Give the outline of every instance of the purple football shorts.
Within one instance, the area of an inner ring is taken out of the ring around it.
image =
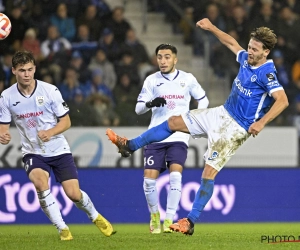
[[[61,182],[72,179],[78,179],[78,174],[76,166],[73,157],[71,153],[68,153],[60,155],[51,157],[44,157],[40,155],[32,154],[27,154],[23,157],[24,167],[28,176],[33,169],[38,168],[40,168],[46,171],[50,174],[51,170],[51,168],[53,172],[57,182],[61,183]]]
[[[187,157],[187,152],[188,146],[183,142],[167,142],[165,143],[156,143],[150,144],[144,147],[144,165],[145,169],[155,169],[159,171],[160,173],[164,172],[167,168],[169,168],[171,164],[180,164],[183,168]]]

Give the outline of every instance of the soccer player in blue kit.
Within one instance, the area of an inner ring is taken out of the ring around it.
[[[150,143],[163,140],[175,132],[179,131],[191,134],[193,138],[197,138],[204,137],[208,139],[208,148],[204,155],[205,165],[202,175],[201,184],[199,189],[196,194],[192,209],[186,218],[181,219],[170,226],[171,230],[187,234],[192,235],[194,231],[194,224],[199,217],[203,209],[212,196],[214,185],[214,179],[218,173],[235,153],[238,148],[251,136],[256,137],[267,124],[279,115],[288,105],[288,100],[284,90],[278,81],[276,75],[276,70],[272,60],[266,58],[277,42],[277,38],[273,31],[266,27],[257,28],[251,32],[249,41],[247,51],[242,48],[235,39],[215,26],[206,18],[197,22],[197,26],[212,33],[226,46],[236,55],[236,59],[240,64],[239,72],[234,80],[230,94],[224,105],[218,107],[205,109],[197,109],[184,113],[180,116],[174,116],[157,126],[150,129],[138,137],[130,140],[119,136],[109,129],[106,131],[109,138],[119,149],[119,151],[123,157],[127,157],[136,150]]]
[[[69,109],[56,86],[39,80],[34,79],[36,67],[35,60],[31,52],[25,51],[17,51],[12,59],[12,72],[16,77],[17,82],[1,93],[0,104],[0,143],[4,145],[9,144],[11,137],[9,130],[10,124],[13,118],[21,138],[22,152],[25,171],[36,189],[41,208],[51,222],[58,230],[61,240],[72,240],[73,236],[63,219],[58,205],[50,190],[49,183],[50,171],[52,170],[55,176],[57,182],[61,184],[68,198],[74,202],[75,206],[86,213],[88,217],[98,228],[105,236],[110,236],[114,233],[112,225],[97,211],[87,193],[80,189],[77,170],[67,141],[62,133],[70,128],[71,124],[69,114]]]

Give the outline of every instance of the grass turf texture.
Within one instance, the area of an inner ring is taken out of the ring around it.
[[[278,235],[281,236],[294,236],[297,241],[300,234],[300,223],[255,223],[243,224],[238,223],[234,224],[196,224],[194,236],[188,236],[178,233],[151,235],[147,224],[113,224],[114,228],[118,233],[110,237],[106,237],[93,225],[80,225],[68,224],[75,240],[69,241],[60,241],[59,236],[55,228],[50,225],[0,225],[0,250],[11,250],[26,249],[30,250],[55,249],[78,249],[83,250],[94,249],[112,250],[110,249],[132,250],[136,249],[143,250],[151,249],[152,250],[168,250],[209,249],[225,250],[238,249],[300,249],[300,242],[293,242],[273,244],[261,243],[261,235],[274,236]]]

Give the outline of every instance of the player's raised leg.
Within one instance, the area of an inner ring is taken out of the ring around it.
[[[164,140],[176,131],[180,131],[182,132],[189,133],[189,132],[181,116],[172,116],[166,121],[157,126],[154,127],[148,130],[139,136],[133,139],[129,140],[127,138],[119,136],[113,131],[110,129],[106,129],[106,134],[111,141],[118,147],[119,151],[123,157],[128,157],[135,151],[140,148],[144,147],[144,146],[154,142],[158,142]]]

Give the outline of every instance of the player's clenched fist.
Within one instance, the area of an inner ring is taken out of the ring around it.
[[[212,25],[212,24],[208,18],[205,18],[201,20],[196,23],[196,27],[197,26],[205,30],[209,30]]]
[[[42,130],[38,132],[38,137],[44,142],[48,142],[50,139],[52,135],[51,135],[49,131],[43,130]]]
[[[6,132],[7,133],[0,134],[0,143],[4,145],[8,144],[10,142],[11,138],[11,137],[10,133]]]

